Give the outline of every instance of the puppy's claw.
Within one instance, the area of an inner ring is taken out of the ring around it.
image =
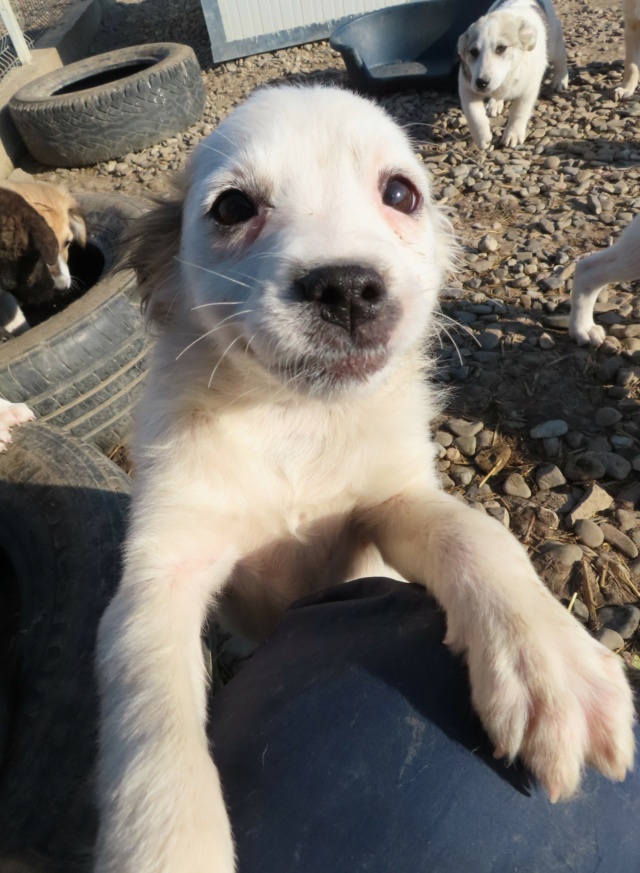
[[[625,101],[632,98],[634,93],[632,90],[628,90],[620,86],[614,89],[614,100],[617,102]]]

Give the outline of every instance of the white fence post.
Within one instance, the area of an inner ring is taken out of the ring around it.
[[[0,16],[7,30],[12,42],[17,56],[22,64],[27,64],[31,63],[31,55],[27,44],[8,0],[0,0]]]

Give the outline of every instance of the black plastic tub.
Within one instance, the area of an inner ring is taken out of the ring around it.
[[[488,11],[492,0],[426,0],[426,2],[409,3],[375,11],[349,21],[337,29],[332,35],[330,41],[332,47],[341,53],[352,84],[360,91],[380,93],[412,87],[421,89],[456,90],[457,42],[460,35],[479,17]]]

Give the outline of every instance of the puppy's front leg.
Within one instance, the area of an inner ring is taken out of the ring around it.
[[[616,101],[627,100],[631,98],[638,84],[640,77],[640,21],[630,19],[625,22],[624,30],[625,46],[625,67],[621,85],[615,88],[614,97]]]
[[[489,148],[492,138],[491,130],[483,99],[474,94],[468,87],[461,68],[459,76],[459,91],[462,107],[474,142],[481,151]]]
[[[524,143],[527,135],[527,126],[533,110],[538,93],[539,87],[526,92],[517,98],[513,100],[509,114],[507,124],[502,139],[502,143],[508,147],[516,147]]]
[[[212,596],[222,588],[233,567],[234,555],[228,540],[216,536],[216,527],[205,507],[176,507],[154,494],[159,509],[143,520],[134,518],[126,551],[125,572],[118,592],[105,613],[99,629],[98,669],[101,698],[99,781],[100,828],[95,873],[233,873],[235,868],[233,844],[218,775],[210,756],[206,736],[206,683],[200,639],[201,624]]]
[[[633,762],[634,749],[632,696],[619,659],[591,637],[554,598],[538,578],[522,546],[499,522],[467,507],[440,491],[417,487],[411,492],[402,493],[379,508],[374,536],[384,560],[410,580],[424,583],[434,594],[447,612],[447,643],[456,651],[467,654],[473,702],[499,755],[520,756],[546,787],[553,801],[575,793],[585,764],[594,765],[610,778],[621,780]]]

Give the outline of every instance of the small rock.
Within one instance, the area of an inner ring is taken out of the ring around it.
[[[538,487],[542,490],[549,490],[566,484],[565,477],[557,466],[549,464],[539,468],[536,474],[536,480]]]
[[[571,614],[584,625],[588,622],[590,617],[588,607],[578,598],[576,598],[573,603]]]
[[[478,338],[482,348],[485,351],[490,351],[498,347],[503,337],[503,333],[502,330],[495,328],[490,328],[481,333]]]
[[[453,437],[450,433],[440,430],[435,433],[434,440],[441,446],[446,448],[450,446],[453,442]]]
[[[597,457],[604,463],[606,474],[612,478],[621,481],[627,478],[631,471],[631,463],[620,455],[612,452],[598,452]]]
[[[564,467],[564,473],[567,479],[574,481],[586,481],[603,477],[606,472],[606,466],[596,453],[592,452],[586,452],[579,456],[570,457]]]
[[[569,525],[573,527],[579,520],[592,518],[593,516],[610,508],[613,503],[613,497],[599,485],[595,483],[586,489],[580,500],[567,516],[567,521]]]
[[[562,565],[566,566],[570,566],[583,559],[583,551],[579,546],[574,544],[548,543],[544,549],[544,553],[549,555]]]
[[[470,484],[474,476],[474,472],[472,468],[467,466],[462,466],[452,465],[449,471],[451,477],[457,485],[465,486]]]
[[[604,535],[599,526],[589,519],[581,519],[576,522],[574,529],[577,539],[585,545],[591,548],[598,548],[604,542]]]
[[[482,430],[484,426],[482,422],[451,418],[446,422],[451,431],[458,436],[474,436]]]
[[[640,609],[631,605],[624,605],[622,606],[607,606],[600,609],[597,614],[599,620],[604,627],[618,632],[624,640],[630,639],[635,633],[640,623]]]
[[[562,436],[568,432],[568,425],[566,421],[558,419],[542,422],[530,430],[530,437],[533,439],[543,439]]]
[[[454,439],[454,445],[464,456],[473,456],[476,452],[476,438],[473,436],[459,436]]]
[[[615,652],[620,651],[624,646],[624,640],[620,634],[616,631],[605,627],[596,632],[596,639],[608,649]]]
[[[603,533],[605,540],[608,542],[629,558],[633,559],[638,556],[638,548],[628,536],[620,531],[612,525],[607,523],[602,523],[600,527]]]
[[[538,342],[540,348],[544,350],[549,350],[555,347],[556,343],[550,335],[545,332],[540,335]]]
[[[607,427],[617,423],[623,418],[622,414],[616,409],[612,407],[602,407],[596,411],[594,418],[595,424],[599,427]]]
[[[509,514],[506,508],[502,506],[496,507],[487,507],[487,513],[502,523],[506,528],[510,528],[510,519]]]
[[[503,486],[504,493],[508,495],[525,499],[531,497],[531,490],[520,473],[512,473],[506,479]]]
[[[543,445],[545,453],[548,457],[552,457],[554,458],[559,456],[562,448],[562,440],[558,437],[551,437],[543,440]]]
[[[499,244],[495,237],[487,235],[480,239],[478,246],[478,251],[485,253],[492,253],[498,250]]]

